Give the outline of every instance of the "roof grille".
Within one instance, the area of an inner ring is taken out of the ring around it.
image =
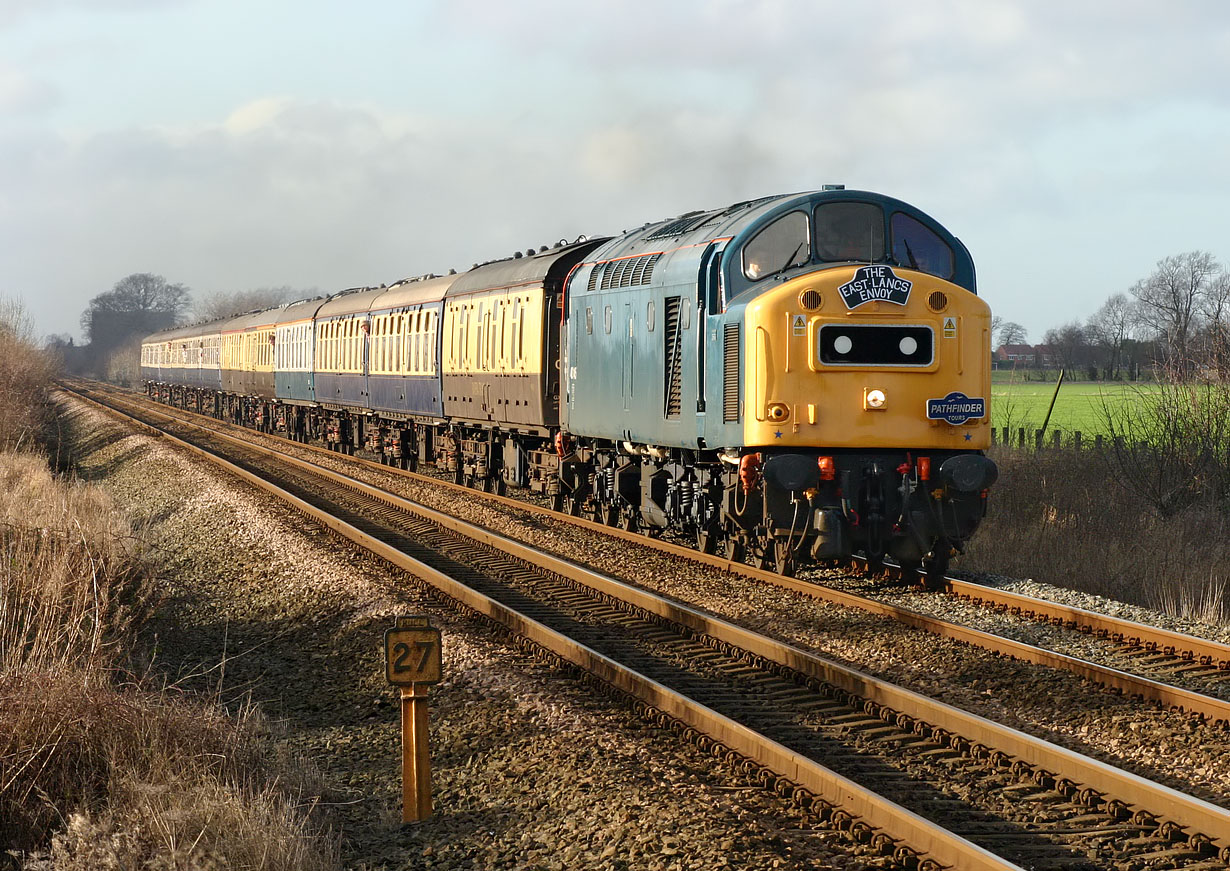
[[[685,233],[708,220],[712,213],[708,212],[693,212],[669,222],[645,238],[651,240],[676,237]]]

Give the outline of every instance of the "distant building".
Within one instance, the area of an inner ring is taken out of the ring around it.
[[[1053,347],[1048,345],[1008,344],[1000,346],[994,353],[993,357],[997,368],[1050,368],[1056,366],[1058,357]]]

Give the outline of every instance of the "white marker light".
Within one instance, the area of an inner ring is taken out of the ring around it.
[[[879,389],[872,389],[867,392],[866,397],[866,402],[868,407],[874,409],[879,409],[885,406],[886,400],[886,395],[884,391]]]
[[[899,344],[899,349],[904,356],[911,356],[918,350],[918,343],[916,339],[909,336],[902,338]]]
[[[833,347],[834,352],[840,355],[846,355],[852,350],[852,341],[850,337],[845,335],[840,335],[834,340]]]

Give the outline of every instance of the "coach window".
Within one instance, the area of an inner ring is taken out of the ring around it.
[[[891,221],[893,259],[899,265],[912,268],[947,279],[952,277],[954,269],[954,257],[952,249],[932,230],[911,216],[899,212],[892,214]]]
[[[870,263],[884,259],[884,220],[881,208],[876,204],[859,202],[821,203],[815,210],[815,227],[817,255],[821,261],[830,262],[858,261]]]
[[[790,212],[765,227],[744,246],[742,254],[744,277],[754,281],[783,271],[789,268],[806,264],[810,258],[810,248],[808,218],[803,212]]]
[[[435,363],[435,350],[437,346],[437,313],[434,311],[429,311],[424,314],[427,322],[427,337],[426,348],[424,352],[426,361],[425,374],[435,374],[436,370]]]
[[[422,316],[421,311],[417,311],[411,316],[411,330],[413,338],[413,342],[409,369],[416,374],[421,374],[422,344],[423,344],[422,329]]]

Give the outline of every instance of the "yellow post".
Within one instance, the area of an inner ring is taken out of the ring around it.
[[[428,686],[420,684],[401,687],[402,762],[403,794],[403,823],[427,820],[432,814],[431,776],[428,734]]]
[[[432,814],[428,711],[428,686],[442,679],[441,635],[426,616],[398,616],[393,627],[385,632],[386,676],[390,683],[399,687],[401,702],[402,773],[403,781],[403,823],[427,820]]]

